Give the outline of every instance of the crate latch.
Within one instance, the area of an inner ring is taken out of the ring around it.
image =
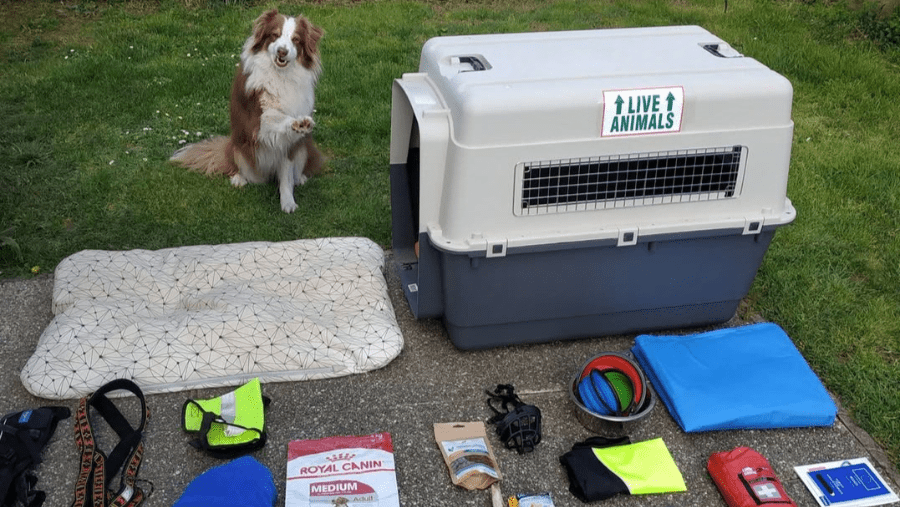
[[[637,244],[638,236],[638,232],[637,228],[629,228],[627,229],[619,229],[618,236],[617,246],[631,246]]]
[[[743,233],[743,235],[753,235],[758,234],[762,232],[764,222],[763,218],[759,217],[757,218],[746,218]]]
[[[487,242],[486,257],[490,258],[493,257],[502,257],[506,256],[507,248],[507,242],[506,238],[501,240],[488,240]]]

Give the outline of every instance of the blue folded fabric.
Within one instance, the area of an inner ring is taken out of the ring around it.
[[[245,456],[208,470],[197,477],[188,485],[182,495],[173,507],[273,507],[278,496],[271,472],[263,465],[250,456]]]
[[[685,336],[637,336],[632,351],[647,375],[653,387],[679,425],[687,432],[730,429],[759,429],[832,425],[836,416],[837,407],[825,388],[785,332],[776,324],[764,323]]]

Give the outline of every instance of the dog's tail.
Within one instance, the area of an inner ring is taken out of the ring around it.
[[[223,174],[231,177],[239,171],[231,155],[230,138],[223,136],[217,136],[200,142],[187,145],[179,149],[170,157],[169,161],[195,171],[202,172],[208,175],[215,174]]]

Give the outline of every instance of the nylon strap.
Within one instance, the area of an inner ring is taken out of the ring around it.
[[[119,379],[111,382],[98,389],[92,396],[81,398],[75,416],[75,443],[81,453],[81,462],[79,475],[75,487],[75,497],[71,507],[137,507],[145,498],[144,492],[135,484],[143,455],[142,435],[149,412],[143,394],[138,386],[128,379]],[[137,429],[132,428],[127,420],[105,395],[109,392],[120,389],[128,390],[137,396],[141,403],[141,421]],[[97,448],[89,416],[89,410],[92,406],[97,411],[117,434],[121,439],[109,456]],[[123,465],[119,489],[115,491],[109,489],[108,484]]]

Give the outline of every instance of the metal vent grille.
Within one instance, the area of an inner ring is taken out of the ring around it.
[[[517,168],[520,175],[517,193],[520,197],[518,214],[531,214],[600,209],[732,198],[737,192],[742,159],[746,149],[740,146],[722,147],[535,162],[520,163]]]

